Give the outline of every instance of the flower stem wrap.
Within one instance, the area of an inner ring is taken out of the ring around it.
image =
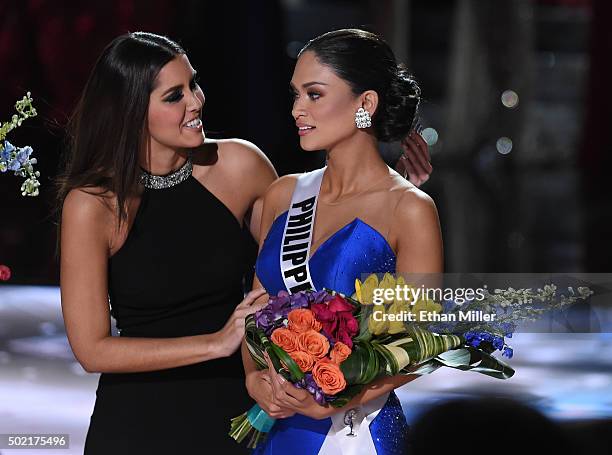
[[[264,412],[259,405],[255,404],[249,411],[231,420],[231,427],[229,435],[239,443],[249,437],[247,447],[253,449],[263,440],[276,421]]]

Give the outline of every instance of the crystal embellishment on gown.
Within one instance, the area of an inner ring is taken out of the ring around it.
[[[163,176],[153,175],[144,170],[143,169],[140,177],[140,181],[146,188],[153,189],[164,189],[172,187],[186,180],[191,176],[193,168],[192,156],[189,152],[186,162],[177,170],[169,174]]]

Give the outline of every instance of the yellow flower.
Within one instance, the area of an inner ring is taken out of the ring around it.
[[[363,282],[358,279],[355,280],[355,293],[352,297],[362,304],[369,306],[368,330],[372,335],[393,334],[404,332],[407,326],[405,321],[399,320],[389,321],[388,314],[396,315],[396,319],[412,312],[415,321],[421,322],[427,320],[420,317],[420,312],[424,311],[432,313],[438,313],[442,310],[442,306],[432,300],[422,298],[415,302],[413,292],[414,286],[407,283],[402,275],[397,278],[386,272],[380,281],[376,274],[369,275]],[[394,290],[393,298],[384,298],[386,289]],[[395,292],[399,286],[400,293]]]
[[[372,313],[369,318],[368,323],[368,328],[369,332],[373,335],[379,335],[388,332],[389,325],[389,321],[385,318],[385,314],[386,314],[384,305],[372,305]]]
[[[396,320],[392,321],[389,321],[388,334],[395,334],[404,332],[406,327],[404,319],[407,313],[410,313],[411,309],[411,305],[406,301],[401,300],[397,300],[388,308],[388,314],[394,314]]]
[[[438,313],[442,310],[442,306],[434,301],[430,299],[424,299],[422,298],[415,303],[412,307],[411,311],[415,316],[415,320],[419,322],[427,322],[427,317],[421,318],[421,311],[428,313]]]
[[[395,291],[396,287],[396,281],[394,277],[389,273],[385,273],[382,280],[380,282],[378,287],[381,291],[383,296],[387,289],[391,289],[391,290]],[[385,303],[389,303],[387,304],[393,303],[395,299],[389,299],[385,298]]]
[[[376,274],[371,274],[362,282],[358,279],[355,280],[355,288],[356,292],[352,297],[364,305],[369,305],[373,304],[374,291],[378,286],[379,282],[378,278]]]

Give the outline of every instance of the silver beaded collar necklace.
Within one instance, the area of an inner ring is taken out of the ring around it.
[[[192,156],[189,152],[186,162],[177,170],[169,174],[161,176],[151,174],[141,168],[140,182],[144,185],[145,188],[154,189],[163,189],[172,187],[186,180],[191,176],[193,168]]]

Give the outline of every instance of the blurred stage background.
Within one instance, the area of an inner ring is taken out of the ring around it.
[[[94,400],[97,375],[86,374],[72,356],[66,342],[60,310],[51,178],[55,175],[62,144],[62,129],[98,54],[112,38],[127,31],[145,30],[167,35],[184,45],[207,98],[202,121],[210,137],[240,137],[256,143],[270,158],[281,175],[320,167],[323,156],[301,152],[290,112],[289,83],[296,53],[309,38],[338,27],[362,26],[382,33],[420,82],[424,96],[421,115],[435,171],[423,188],[437,203],[444,235],[446,272],[610,272],[612,208],[608,183],[612,152],[612,99],[610,95],[612,36],[612,3],[604,0],[361,0],[272,0],[221,2],[217,1],[117,0],[105,2],[27,0],[0,2],[0,120],[9,120],[14,102],[31,90],[40,116],[26,122],[9,137],[14,144],[33,146],[42,176],[40,197],[24,199],[19,193],[20,179],[9,175],[0,177],[0,263],[12,267],[12,279],[0,287],[0,432],[70,432],[72,453],[80,453]],[[612,418],[612,339],[609,334],[577,334],[561,342],[556,334],[522,334],[513,341],[517,355],[511,362],[521,374],[501,385],[477,376],[440,371],[399,391],[408,417],[413,418],[423,406],[446,397],[491,390],[529,402],[555,420]],[[384,146],[391,160],[398,146]]]

